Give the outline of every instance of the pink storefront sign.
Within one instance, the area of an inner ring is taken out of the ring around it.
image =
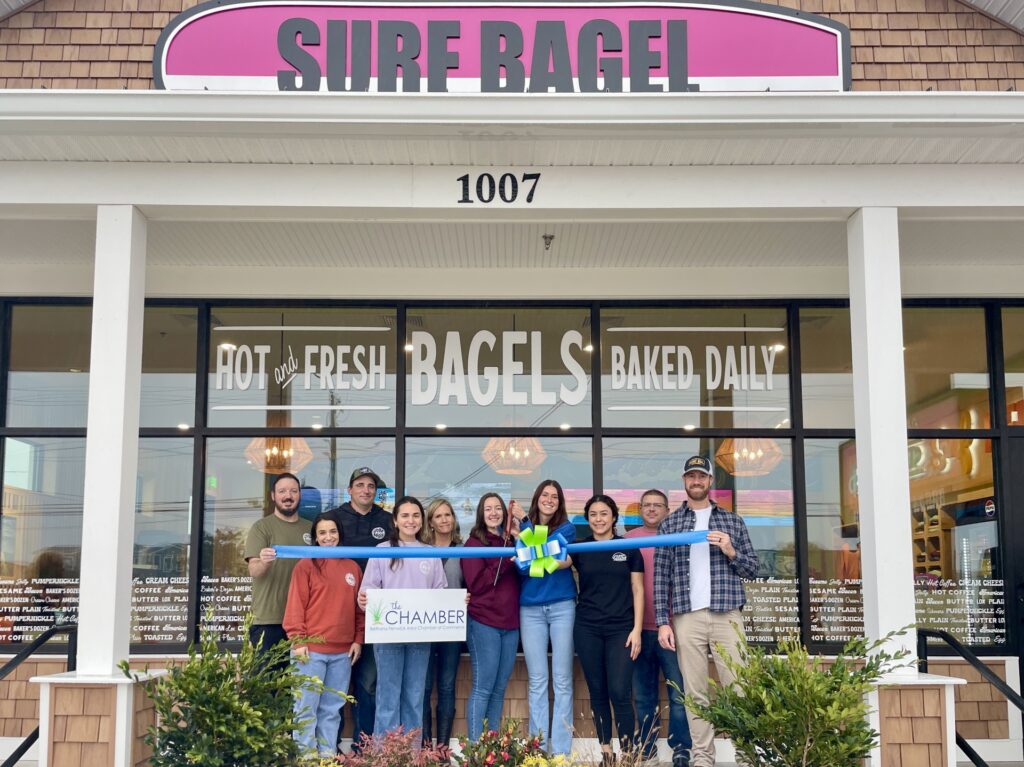
[[[850,88],[849,30],[844,26],[824,17],[752,2],[616,2],[542,3],[317,2],[293,0],[211,0],[178,15],[164,28],[154,53],[154,75],[157,86],[168,90],[520,93],[843,91]]]

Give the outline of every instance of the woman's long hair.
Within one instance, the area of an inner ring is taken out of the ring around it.
[[[488,499],[497,499],[501,506],[502,510],[503,525],[507,524],[507,507],[504,500],[498,493],[490,492],[482,496],[479,501],[477,506],[475,522],[473,527],[470,532],[470,536],[477,539],[486,546],[490,546],[490,542],[487,536],[488,531],[485,519],[484,508]]]
[[[547,524],[552,532],[569,521],[566,505],[564,492],[560,484],[552,479],[546,479],[538,485],[533,496],[528,514],[529,521],[535,526],[540,524],[539,499],[544,489],[550,486],[556,489],[558,496],[558,506],[555,513]]]
[[[318,513],[314,519],[312,524],[310,533],[312,546],[319,546],[316,531],[317,525],[323,521],[330,521],[334,523],[338,532],[339,540],[338,546],[343,545],[343,530],[340,521],[332,511]],[[322,558],[314,557],[312,561],[318,570],[322,573]]]
[[[406,495],[398,499],[395,504],[392,511],[393,523],[392,530],[388,538],[392,547],[400,547],[400,536],[398,524],[398,513],[402,506],[407,504],[411,504],[417,507],[420,513],[421,519],[421,526],[416,537],[419,542],[424,543],[424,530],[426,526],[424,508],[419,499],[413,496]],[[389,566],[391,570],[397,570],[402,566],[403,560],[400,558],[392,557]]]
[[[437,498],[430,503],[426,510],[423,535],[424,542],[430,545],[436,545],[435,540],[435,534],[430,525],[436,512],[442,508],[446,507],[451,511],[454,522],[452,533],[452,545],[459,545],[463,543],[459,522],[452,505],[446,498]]]

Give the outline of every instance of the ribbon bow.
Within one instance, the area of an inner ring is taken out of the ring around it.
[[[567,542],[561,534],[557,533],[549,541],[548,536],[548,529],[546,525],[538,525],[523,530],[516,541],[516,558],[517,566],[525,573],[528,569],[530,577],[543,577],[544,573],[551,574],[558,568],[558,562],[565,560],[567,553]]]

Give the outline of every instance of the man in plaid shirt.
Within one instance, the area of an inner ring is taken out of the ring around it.
[[[712,654],[721,682],[727,686],[735,680],[722,660],[715,645],[720,643],[735,659],[738,655],[738,631],[743,632],[742,608],[746,600],[742,578],[754,578],[758,569],[758,558],[752,546],[745,523],[737,514],[722,510],[708,497],[713,481],[713,467],[710,460],[702,456],[694,456],[685,461],[683,479],[687,501],[663,521],[658,534],[708,530],[708,544],[656,548],[654,563],[654,606],[660,646],[676,652],[687,691],[706,703],[709,673],[708,652]],[[691,761],[692,767],[713,767],[715,762],[714,733],[711,725],[687,710],[692,740]]]

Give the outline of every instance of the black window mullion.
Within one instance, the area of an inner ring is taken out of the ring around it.
[[[393,482],[397,498],[405,494],[406,460],[406,373],[407,367],[405,346],[407,342],[406,334],[407,322],[407,305],[403,303],[397,307],[396,322],[396,365],[395,370],[396,380],[395,393],[396,399],[395,434],[395,476]]]
[[[205,517],[205,445],[209,347],[209,327],[210,307],[208,302],[204,302],[198,307],[196,358],[196,396],[194,414],[193,475],[189,552],[189,573],[190,595],[187,633],[191,640],[197,641],[202,610],[202,557]]]
[[[591,358],[591,418],[593,467],[592,482],[592,489],[594,493],[604,493],[603,464],[603,455],[601,397],[601,354],[600,313],[599,306],[596,302],[590,306],[590,343],[592,347]]]
[[[787,330],[789,350],[790,422],[794,435],[791,441],[791,456],[794,526],[800,634],[802,643],[806,646],[811,642],[810,625],[810,594],[808,554],[809,548],[806,497],[803,425],[802,368],[799,332],[799,309],[790,304],[787,309]]]

